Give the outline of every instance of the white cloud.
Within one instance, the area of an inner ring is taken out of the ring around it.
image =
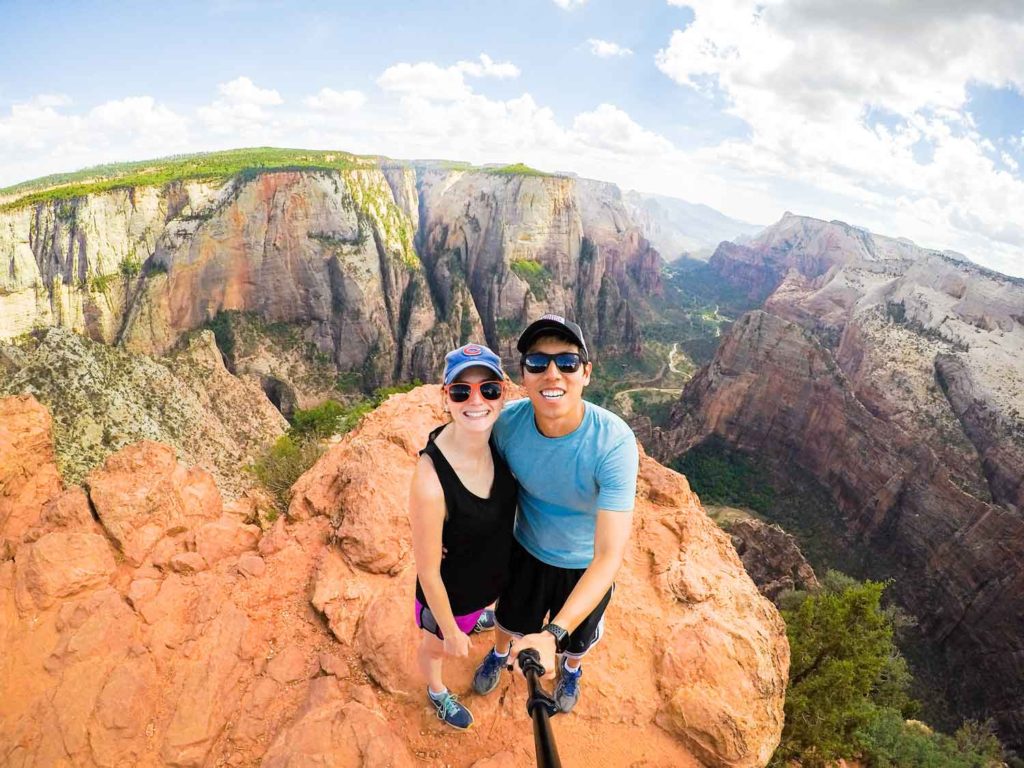
[[[273,106],[283,103],[279,93],[272,89],[262,89],[256,86],[250,78],[242,76],[217,87],[219,91],[227,103],[237,105]]]
[[[1017,54],[1024,31],[1024,19],[1003,0],[967,4],[933,0],[925,12],[919,5],[873,0],[853,4],[831,0],[670,0],[670,4],[691,7],[695,19],[685,30],[677,30],[655,60],[660,69],[679,84],[725,99],[728,111],[749,125],[750,137],[729,140],[694,155],[703,166],[763,178],[768,184],[805,186],[806,214],[855,218],[874,229],[977,254],[1015,244],[1017,233],[1005,223],[1016,220],[1024,204],[1024,182],[1015,168],[994,163],[995,147],[979,133],[965,105],[970,84],[1024,87],[1024,59]],[[880,123],[871,118],[880,112],[892,118]]]
[[[480,54],[480,62],[461,61],[455,66],[467,75],[478,77],[493,77],[501,79],[516,78],[521,74],[519,68],[510,62],[495,62],[487,54]]]
[[[12,183],[45,174],[72,170],[108,161],[161,156],[188,149],[189,120],[148,96],[111,100],[82,113],[68,113],[71,100],[62,96],[43,95],[12,106],[8,115],[0,117],[0,158],[2,158],[0,185]]]
[[[366,95],[357,90],[338,91],[324,86],[317,94],[307,97],[303,102],[306,106],[316,110],[339,112],[345,112],[358,109],[366,103]]]
[[[226,137],[236,136],[247,141],[258,140],[265,134],[261,126],[266,123],[269,114],[265,108],[283,104],[283,100],[276,90],[258,88],[250,78],[243,76],[217,86],[221,97],[207,106],[201,107],[197,110],[198,117],[212,133]]]
[[[593,38],[591,38],[587,41],[590,48],[590,52],[600,58],[605,58],[622,57],[632,55],[633,51],[631,49],[618,45],[617,43]]]
[[[573,120],[573,130],[582,141],[591,146],[627,156],[637,157],[662,155],[672,152],[674,148],[668,140],[644,129],[629,117],[627,113],[612,105],[606,103],[600,105],[596,110],[579,114]]]
[[[462,71],[456,67],[444,68],[430,62],[422,62],[416,64],[400,63],[387,68],[377,80],[377,84],[386,91],[438,100],[456,100],[467,97],[470,91],[464,80]]]
[[[385,91],[437,101],[452,101],[466,99],[471,95],[471,90],[465,80],[466,75],[473,77],[513,78],[519,76],[519,70],[514,64],[507,62],[495,62],[485,54],[481,54],[479,62],[462,61],[453,66],[443,67],[432,62],[399,63],[387,68],[377,80],[377,84]]]
[[[571,10],[575,8],[582,7],[588,0],[553,0],[554,3],[561,8],[567,10]]]

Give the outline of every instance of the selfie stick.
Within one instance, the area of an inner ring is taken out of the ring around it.
[[[549,693],[540,686],[539,679],[546,672],[539,662],[539,654],[535,649],[527,648],[518,654],[518,663],[526,678],[528,691],[527,710],[533,720],[536,760],[538,768],[562,768],[548,717],[558,711],[558,706]]]

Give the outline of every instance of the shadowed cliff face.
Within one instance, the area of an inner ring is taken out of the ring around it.
[[[647,311],[643,297],[659,289],[660,258],[627,217],[617,187],[571,178],[506,174],[387,164],[377,168],[341,171],[278,171],[242,176],[220,186],[197,182],[105,192],[0,213],[0,332],[0,338],[10,338],[41,326],[58,325],[150,354],[166,354],[184,334],[227,310],[254,314],[267,323],[294,323],[302,329],[303,341],[332,359],[339,371],[357,371],[367,387],[432,375],[445,351],[474,337],[509,352],[516,330],[546,310],[577,317],[596,349],[639,348],[638,314]]]
[[[830,490],[852,534],[867,544],[880,572],[895,574],[895,591],[949,665],[950,696],[964,715],[997,718],[1003,737],[1019,747],[1024,740],[1024,522],[1021,481],[1024,458],[1024,366],[1023,283],[900,241],[878,238],[845,225],[788,216],[751,245],[723,247],[712,261],[726,280],[754,291],[774,286],[763,310],[743,316],[720,346],[715,359],[690,382],[655,453],[665,461],[715,434],[739,450],[760,453],[780,467],[794,462]]]
[[[0,398],[0,641],[4,650],[0,684],[0,763],[42,765],[327,765],[349,768],[390,765],[533,766],[533,740],[522,679],[503,674],[499,689],[487,697],[464,695],[478,722],[472,734],[453,736],[426,705],[415,661],[416,633],[411,610],[415,575],[405,509],[417,453],[431,428],[444,419],[438,386],[391,397],[297,481],[290,512],[266,532],[246,523],[247,501],[224,502],[210,473],[179,463],[169,447],[149,440],[126,446],[89,474],[84,487],[64,487],[55,464],[48,412],[32,397]],[[765,765],[779,740],[790,653],[782,620],[746,574],[726,535],[708,519],[684,478],[644,456],[640,466],[635,526],[608,615],[608,633],[591,658],[579,706],[553,723],[560,750],[581,764],[748,768]],[[471,657],[445,664],[448,683],[461,695],[492,638],[475,636]]]

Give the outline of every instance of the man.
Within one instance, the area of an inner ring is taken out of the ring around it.
[[[496,611],[495,644],[476,671],[473,685],[478,694],[487,694],[498,685],[502,666],[511,665],[524,648],[536,648],[548,679],[556,673],[556,653],[564,655],[554,696],[562,712],[570,712],[578,700],[583,657],[601,639],[603,619],[631,530],[639,456],[634,434],[622,419],[582,398],[583,390],[590,382],[592,366],[580,326],[558,315],[546,315],[526,328],[518,340],[522,379],[530,398],[506,405],[492,435],[520,484],[509,585],[499,597]]]

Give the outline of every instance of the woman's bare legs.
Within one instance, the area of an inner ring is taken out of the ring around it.
[[[443,642],[433,634],[425,630],[421,630],[421,640],[418,651],[418,665],[421,672],[428,682],[431,691],[438,693],[445,689],[442,676],[444,649]]]

